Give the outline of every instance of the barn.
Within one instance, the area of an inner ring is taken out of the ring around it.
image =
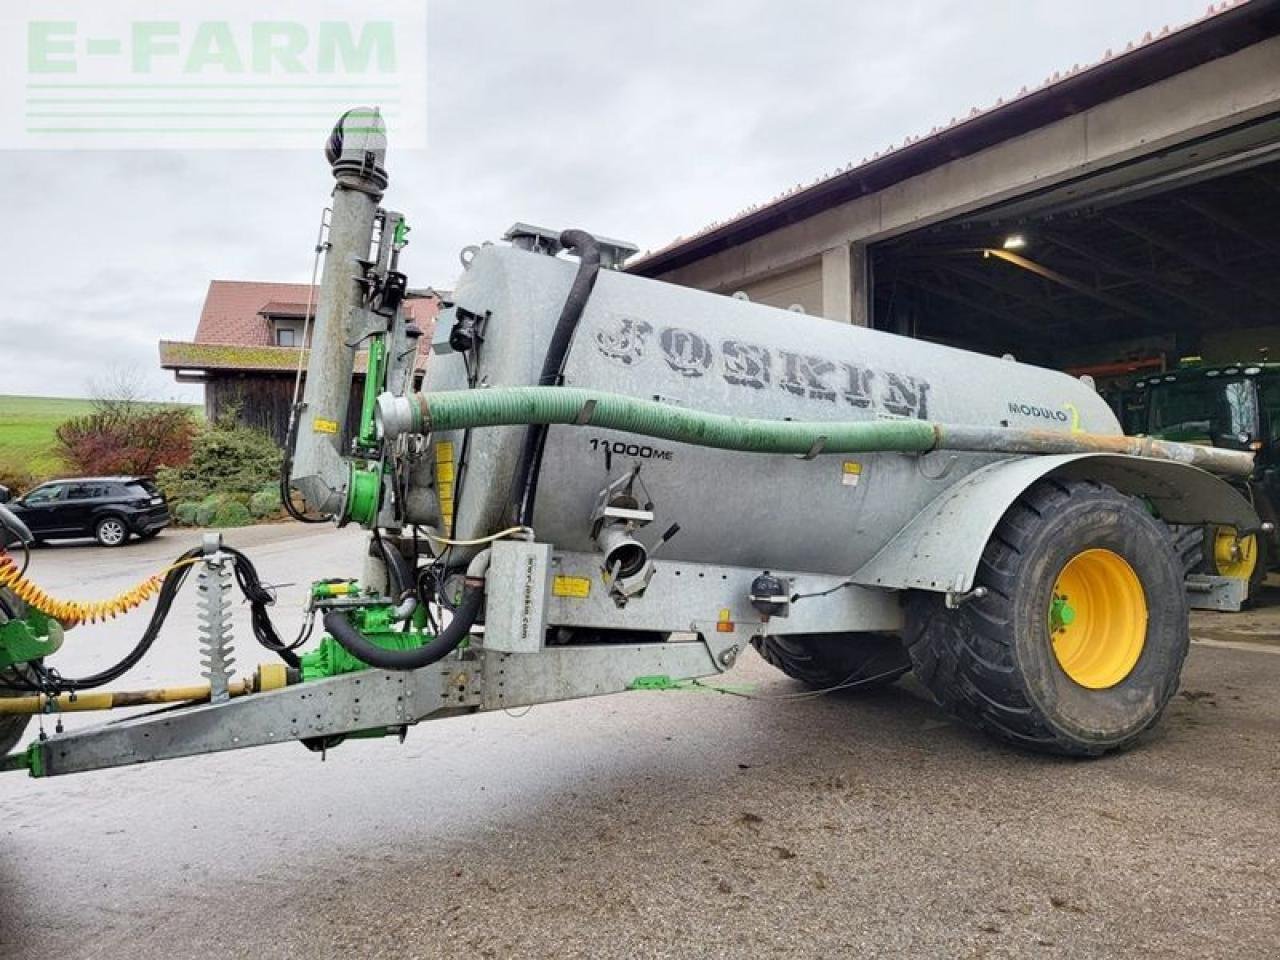
[[[309,310],[314,320],[314,296],[308,284],[215,280],[210,283],[193,340],[159,342],[161,368],[172,371],[179,382],[204,385],[206,415],[211,421],[233,411],[240,421],[266,432],[284,446],[300,364],[305,382],[305,341],[310,338]],[[426,350],[440,301],[433,295],[406,301],[406,314],[426,333],[421,342]],[[355,433],[366,355],[362,350],[356,357],[356,385],[348,415],[348,435]]]

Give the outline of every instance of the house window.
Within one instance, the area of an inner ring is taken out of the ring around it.
[[[276,341],[276,345],[282,347],[293,347],[297,346],[296,339],[297,332],[294,328],[288,327],[277,327],[275,333]]]

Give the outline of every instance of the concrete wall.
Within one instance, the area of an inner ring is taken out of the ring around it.
[[[796,267],[754,280],[730,292],[745,291],[751,301],[787,309],[793,305],[800,305],[808,315],[825,315],[823,309],[823,277],[821,260],[815,259]]]
[[[846,322],[867,322],[868,300],[865,245],[1080,177],[1168,147],[1280,111],[1280,38],[1269,40],[1027,134],[832,209],[663,275],[664,280],[724,293],[749,288],[760,279],[789,271],[818,257],[822,263],[822,315]]]

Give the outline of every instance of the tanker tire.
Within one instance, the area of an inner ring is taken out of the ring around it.
[[[914,591],[907,600],[905,637],[917,678],[946,711],[997,738],[1034,751],[1089,757],[1128,747],[1159,718],[1178,685],[1189,642],[1187,601],[1179,555],[1166,528],[1135,500],[1097,482],[1047,480],[1032,486],[1006,513],[985,547],[975,582],[988,588],[987,595],[949,611],[941,594]],[[1118,683],[1103,689],[1089,689],[1074,682],[1059,665],[1049,638],[1048,611],[1057,576],[1069,559],[1090,548],[1106,548],[1124,557],[1142,585],[1147,615],[1144,645],[1131,671]]]
[[[865,689],[890,684],[911,669],[910,661],[900,639],[893,635],[874,633],[847,633],[843,634],[804,634],[757,636],[752,638],[752,644],[764,660],[790,677],[819,690],[848,683],[851,688]]]
[[[1173,543],[1173,547],[1185,576],[1201,572],[1205,561],[1205,527],[1198,525],[1176,524],[1165,524]]]

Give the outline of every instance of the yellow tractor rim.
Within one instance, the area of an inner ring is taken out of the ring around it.
[[[1064,566],[1054,585],[1048,619],[1049,631],[1055,655],[1060,667],[1073,682],[1090,689],[1105,689],[1120,683],[1129,675],[1141,655],[1145,642],[1148,611],[1142,584],[1130,564],[1118,554],[1108,549],[1094,548],[1079,553]]]
[[[1255,572],[1258,558],[1256,535],[1239,538],[1232,527],[1216,527],[1213,545],[1215,565],[1219,575],[1235,579],[1250,580]]]

